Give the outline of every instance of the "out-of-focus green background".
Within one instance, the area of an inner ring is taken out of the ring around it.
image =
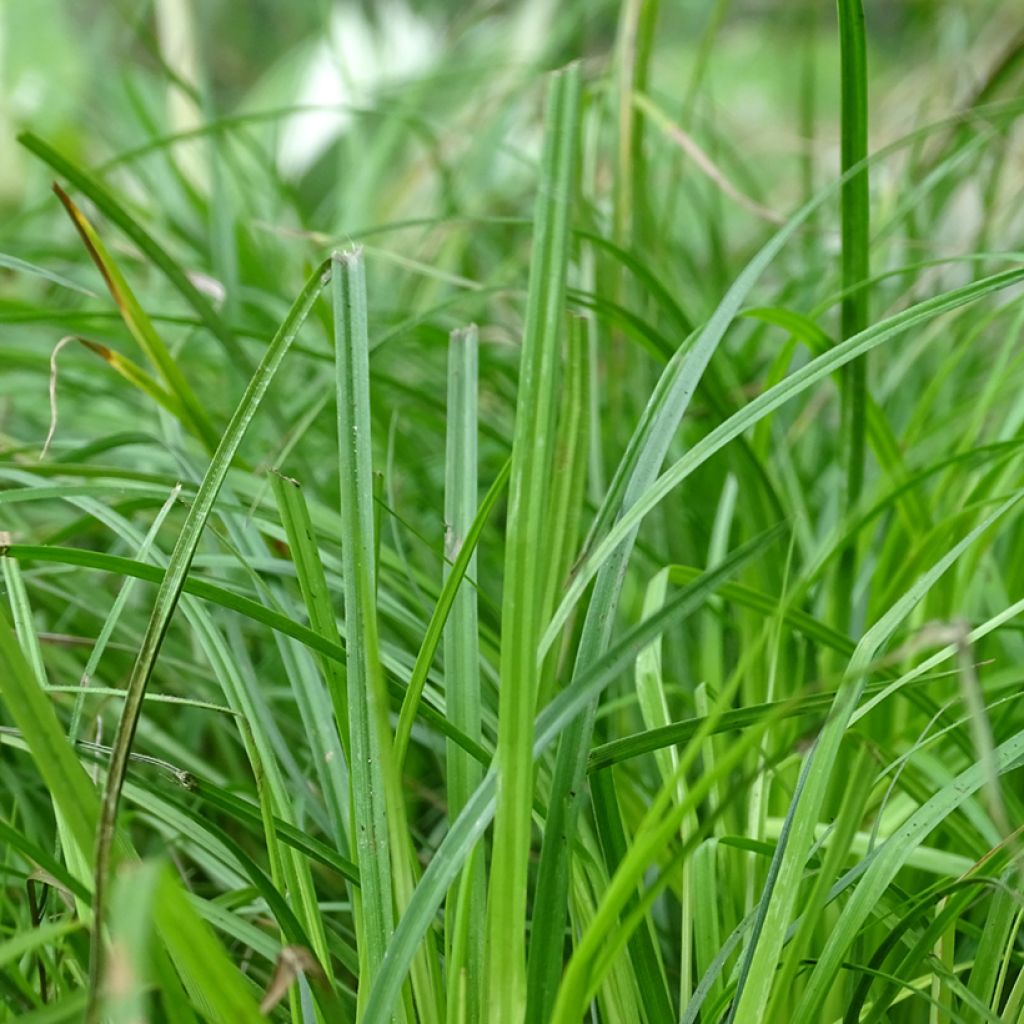
[[[206,117],[221,117],[299,103],[379,107],[398,102],[438,125],[447,123],[456,110],[469,120],[517,80],[582,55],[601,65],[609,63],[621,4],[609,0],[466,3],[434,2],[330,3],[317,0],[230,2],[223,0],[5,0],[0,6],[0,204],[7,212],[28,200],[43,177],[13,139],[18,128],[27,124],[82,160],[97,161]],[[663,4],[655,48],[655,86],[679,108],[688,102],[712,104],[743,144],[784,175],[802,142],[794,126],[800,82],[810,72],[816,79],[817,117],[832,127],[837,91],[834,5],[824,0],[677,0]],[[1018,28],[1019,5],[1001,0],[876,0],[865,5],[871,40],[873,134],[880,139],[968,98],[983,72]],[[286,170],[302,167],[337,118],[307,116],[304,131],[275,124],[300,154],[278,156]],[[815,69],[804,68],[808,32],[821,39]],[[194,108],[179,89],[168,88],[174,79],[197,90]],[[825,142],[837,136],[833,127],[825,129]],[[318,193],[307,181],[306,199]],[[508,142],[523,142],[510,129]]]
[[[619,244],[633,242],[685,306],[704,316],[770,229],[839,174],[839,86],[836,10],[830,1],[677,0],[660,4],[654,38],[637,41],[649,72],[630,87],[656,105],[630,170],[619,148],[620,77],[629,71],[620,31],[633,2],[356,3],[294,2],[5,0],[0,11],[0,251],[95,287],[78,239],[49,189],[57,174],[16,140],[25,129],[104,182],[138,222],[148,226],[256,346],[268,336],[301,284],[304,267],[330,247],[359,240],[372,248],[371,276],[388,267],[372,307],[380,327],[414,346],[415,359],[440,357],[447,329],[478,318],[491,342],[516,342],[510,323],[523,286],[540,142],[543,72],[576,58],[585,61],[588,112],[582,172],[589,180],[586,218]],[[1017,2],[882,2],[867,3],[872,151],[977,104],[1012,96],[1019,73],[1019,11]],[[978,136],[958,154],[955,174],[942,171],[950,199],[914,231],[899,230],[875,256],[875,270],[975,246],[1014,245],[1020,189],[1005,171],[1021,147],[1019,131],[1010,124],[991,147]],[[61,337],[32,304],[42,294],[55,322],[117,345],[116,329],[73,316],[81,298],[9,269],[0,269],[0,300],[7,300],[7,341],[40,357]],[[871,177],[873,219],[881,224],[911,199],[908,184],[948,133],[938,132],[875,163]],[[173,316],[181,310],[137,248],[104,226],[148,308]],[[812,253],[794,245],[776,283],[798,280],[825,255],[832,266],[839,249],[833,205],[822,207]],[[3,395],[21,436],[45,435],[49,416],[42,394],[28,394],[15,368]],[[226,417],[237,398],[209,346],[202,346],[212,407]],[[76,405],[68,403],[63,430],[92,435],[101,406],[93,403],[79,426]],[[702,155],[703,164],[672,135],[681,130]],[[983,202],[989,210],[979,236],[975,213]],[[409,321],[409,309],[439,311]]]

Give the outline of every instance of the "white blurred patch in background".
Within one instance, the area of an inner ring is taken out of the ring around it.
[[[158,43],[162,59],[180,80],[182,87],[172,82],[167,85],[167,109],[170,128],[174,133],[187,134],[199,130],[205,120],[195,97],[201,92],[199,55],[197,49],[195,15],[191,0],[158,0],[154,7]],[[182,172],[205,193],[209,188],[207,161],[203,147],[198,141],[176,146],[173,156]]]
[[[294,100],[297,106],[338,107],[298,112],[286,121],[278,149],[278,165],[285,178],[298,179],[350,125],[353,114],[344,108],[370,106],[381,89],[414,79],[430,69],[439,59],[443,43],[441,30],[397,0],[387,0],[377,5],[378,23],[370,23],[361,9],[353,4],[339,4],[334,8],[326,39],[316,44]]]

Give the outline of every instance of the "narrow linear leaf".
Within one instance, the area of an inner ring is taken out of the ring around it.
[[[330,260],[317,266],[268,348],[231,419],[208,468],[175,545],[154,604],[143,640],[127,683],[127,693],[118,726],[104,789],[100,818],[96,834],[94,898],[95,922],[92,933],[90,968],[90,1004],[87,1020],[92,1024],[100,1019],[99,986],[103,971],[103,943],[104,897],[108,881],[117,814],[132,743],[141,711],[144,694],[187,577],[190,566],[218,494],[247,429],[290,346],[331,274]]]
[[[570,239],[569,224],[576,158],[581,82],[579,66],[573,65],[550,78],[545,118],[545,139],[536,212],[513,441],[502,611],[498,741],[495,759],[499,779],[488,900],[487,999],[497,1024],[521,1024],[526,1005],[526,923],[529,850],[531,841],[534,765],[530,750],[533,720],[539,688],[538,645],[543,624],[540,620],[548,562],[546,520],[550,506],[550,481],[556,429],[555,402]]]

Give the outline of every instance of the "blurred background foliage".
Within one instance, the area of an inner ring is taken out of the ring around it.
[[[611,2],[419,3],[254,2],[6,0],[0,8],[0,249],[64,275],[89,293],[100,288],[94,268],[83,266],[80,242],[48,188],[55,173],[15,140],[25,126],[73,162],[96,173],[212,298],[254,359],[324,249],[361,240],[368,248],[378,377],[381,458],[394,467],[395,498],[440,486],[444,431],[430,400],[442,375],[448,331],[475,318],[482,324],[482,410],[496,440],[509,426],[540,132],[540,72],[582,55],[590,82],[583,172],[589,179],[579,225],[639,255],[694,323],[700,322],[778,220],[837,175],[839,129],[835,10],[831,3],[756,2],[662,3],[655,37],[636,41],[650,57],[645,89],[662,120],[643,119],[644,140],[629,154],[619,149],[619,26],[630,6]],[[920,126],[978,102],[1016,96],[1022,79],[1016,3],[894,2],[867,4],[871,62],[871,145],[875,151]],[[871,174],[875,223],[893,222],[873,256],[876,272],[959,250],[1015,248],[1021,227],[1020,182],[1004,170],[1023,157],[1013,121],[964,139],[926,199],[907,212],[908,181],[925,174],[944,137],[933,136],[878,163]],[[0,391],[0,433],[13,430],[7,445],[41,444],[50,420],[44,385],[48,357],[61,332],[81,331],[102,344],[124,346],[125,330],[108,302],[0,267],[0,314],[10,355]],[[179,296],[130,241],[107,228],[104,232],[142,301],[189,364],[215,420],[229,415],[245,381],[210,337],[198,332]],[[126,393],[95,389],[87,352],[62,355],[63,420],[56,440],[99,437],[122,426]],[[823,282],[838,283],[835,208],[825,207],[815,229],[774,264],[766,283],[794,302],[821,300]],[[597,249],[592,271],[605,326],[650,348],[652,331],[676,330],[641,292],[623,291],[617,259]],[[764,368],[764,352],[739,329],[732,336],[728,387],[749,390]],[[606,416],[638,415],[661,353],[651,365],[636,363],[631,388],[610,388]],[[300,360],[284,372],[298,418],[319,387],[324,365]],[[260,465],[277,464],[292,439],[259,422],[249,443]],[[404,508],[410,526],[432,539],[441,533],[439,515]],[[713,167],[710,176],[675,143],[677,124]],[[332,471],[300,448],[295,459],[319,485]],[[506,449],[484,439],[484,474],[494,472]],[[605,374],[618,381],[625,351],[615,342]],[[807,439],[806,465],[814,466],[822,439]],[[967,277],[955,266],[939,272],[950,285]],[[329,351],[324,337],[306,343],[323,360]],[[138,396],[140,423],[153,422],[145,400]],[[145,461],[154,453],[136,448],[130,458]]]
[[[26,123],[83,159],[99,160],[180,126],[182,99],[166,102],[170,78],[197,91],[197,106],[210,117],[225,117],[297,103],[354,102],[360,106],[403,107],[438,127],[459,110],[470,123],[484,114],[490,100],[537,71],[583,55],[599,65],[609,63],[621,6],[617,2],[557,3],[548,0],[478,3],[423,2],[331,3],[324,0],[258,0],[240,5],[222,0],[113,0],[6,0],[0,7],[0,184],[5,213],[25,201],[39,176],[13,142],[13,129]],[[744,146],[774,158],[783,174],[799,147],[792,129],[809,38],[813,39],[815,95],[821,125],[836,126],[835,9],[817,0],[684,0],[663,4],[654,52],[654,83],[677,107],[686,99],[727,120]],[[878,136],[967,99],[1018,27],[1014,4],[1001,0],[877,0],[864,4],[871,37],[874,130]],[[298,197],[309,204],[317,192],[308,181]],[[715,60],[703,65],[713,46]]]

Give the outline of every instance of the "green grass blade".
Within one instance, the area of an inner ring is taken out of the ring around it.
[[[1011,933],[1014,917],[1017,912],[1012,872],[1001,880],[1002,884],[996,888],[991,897],[974,962],[968,978],[968,988],[980,1002],[997,1013],[1000,1001],[997,986],[1000,973],[1009,962],[1010,958],[1007,954],[1012,942]],[[978,1012],[968,1017],[969,1024],[981,1024],[984,1018],[983,1013]]]
[[[866,390],[864,396],[867,437],[875,456],[895,487],[907,481],[908,474],[902,452],[884,412]],[[747,310],[744,315],[782,327],[806,344],[813,355],[820,355],[835,344],[815,320],[788,309],[762,307]],[[908,529],[919,529],[930,522],[930,515],[924,502],[916,491],[908,491],[898,508]],[[842,388],[850,387],[849,374],[839,374],[838,383]]]
[[[86,907],[91,903],[91,892],[82,882],[69,872],[65,866],[50,853],[31,841],[21,831],[0,819],[0,838],[11,851],[17,851],[29,865],[37,866],[53,878]],[[8,735],[0,740],[3,743],[21,742],[22,749],[29,750],[28,745],[19,738],[16,742]]]
[[[818,1019],[818,1008],[833,983],[844,953],[877,904],[880,897],[910,856],[931,832],[985,784],[988,778],[988,766],[977,762],[963,771],[922,805],[904,824],[899,831],[879,848],[863,872],[860,882],[847,901],[812,971],[793,1018],[796,1024],[811,1024]],[[1024,764],[1024,733],[1018,733],[998,746],[994,752],[995,769],[999,776]]]
[[[298,482],[273,473],[272,485],[288,540],[289,547],[296,569],[297,578],[312,629],[339,651],[342,645],[326,576],[317,546],[309,510]],[[322,656],[321,661],[346,762],[350,764],[347,677],[343,666],[338,659]]]
[[[108,879],[117,813],[129,756],[147,686],[205,526],[235,455],[247,429],[291,344],[327,281],[331,268],[328,260],[315,270],[273,339],[222,437],[177,540],[156,598],[143,641],[132,669],[104,789],[100,818],[96,832],[94,903],[96,918],[92,939],[90,1021],[97,1021],[99,1013],[99,980],[102,976],[103,956],[102,923],[105,891]]]
[[[47,679],[40,642],[36,632],[33,615],[20,565],[17,560],[4,558],[1,566],[4,586],[7,590],[14,630],[23,653],[37,681],[39,687],[45,687]]]
[[[170,392],[177,398],[186,414],[186,424],[203,442],[210,451],[214,450],[219,439],[218,434],[188,382],[138,301],[124,276],[104,244],[86,217],[59,185],[53,184],[54,191],[70,217],[90,256],[102,275],[127,327],[142,351],[162,376]]]
[[[476,578],[476,537],[469,536],[475,524],[478,488],[478,331],[473,325],[450,335],[448,362],[448,408],[445,469],[445,583],[457,574],[455,562],[466,545],[474,552],[463,571]],[[484,851],[480,847],[467,862],[458,887],[446,903],[447,1019],[451,1023],[480,1020],[484,961],[486,902]],[[447,715],[455,726],[477,741],[481,736],[482,708],[477,594],[464,578],[452,604],[444,632],[445,695]],[[455,820],[483,778],[483,767],[450,741],[446,751],[448,815]]]
[[[780,249],[800,214],[755,259],[727,295],[714,316],[691,344],[677,351],[662,374],[633,435],[592,528],[591,537],[612,526],[613,517],[621,511],[620,524],[655,481],[673,437],[733,315],[759,272]],[[593,709],[574,724],[560,743],[538,880],[538,894],[543,905],[555,908],[545,933],[551,946],[541,945],[535,956],[546,979],[537,998],[553,999],[552,980],[557,962],[552,949],[557,944],[569,878],[567,859],[580,808],[582,785],[592,728]],[[584,667],[600,655],[609,642],[611,624],[636,534],[635,527],[617,532],[618,545],[602,560],[577,655],[577,667]],[[584,584],[575,579],[542,639],[542,654],[550,650],[554,637],[567,620],[574,594],[582,593]],[[535,1003],[534,1013],[545,1013]],[[607,549],[603,543],[599,549],[603,554]],[[586,565],[597,559],[596,553]]]
[[[344,664],[347,657],[344,645],[333,642],[314,630],[251,598],[196,576],[187,576],[183,588],[183,592],[232,610],[300,642],[310,649],[334,661]],[[49,562],[93,568],[106,572],[161,584],[166,576],[163,569],[121,556],[70,547],[12,544],[5,549],[8,556],[22,562]],[[459,731],[441,714],[431,706],[421,703],[418,712],[432,727],[436,728],[483,764],[489,763],[490,757],[488,750]],[[494,487],[493,501],[496,501],[507,478],[507,470],[503,470]],[[395,678],[392,682],[392,695],[403,696],[406,692]]]
[[[779,536],[776,528],[735,550],[724,563],[701,577],[665,603],[661,609],[622,636],[602,657],[581,673],[538,714],[533,731],[532,757],[539,758],[572,722],[590,706],[604,690],[634,664],[638,655],[669,627],[695,612],[726,580]],[[417,950],[447,892],[475,846],[493,819],[496,806],[496,772],[492,767],[442,841],[397,926],[365,1011],[368,1019],[385,1019],[398,1003],[403,981]]]
[[[860,334],[869,324],[869,291],[861,285],[870,277],[869,250],[870,203],[867,157],[868,127],[867,70],[864,15],[861,0],[838,0],[840,48],[841,120],[841,164],[844,175],[854,168],[858,168],[852,176],[844,179],[841,194],[842,280],[846,293],[841,307],[841,333],[844,340]],[[865,464],[865,424],[867,401],[867,359],[866,354],[848,363],[844,370],[847,381],[842,393],[842,418],[845,503],[857,504],[863,487]],[[850,625],[851,599],[857,568],[857,548],[851,543],[841,554],[834,590],[835,620],[843,629]]]
[[[35,670],[28,661],[5,613],[0,609],[0,696],[29,748],[52,801],[62,818],[83,862],[88,863],[92,848],[98,819],[98,800],[92,784],[75,755],[57,718],[51,699],[42,688]]]
[[[396,906],[401,913],[411,896],[417,871],[406,822],[404,796],[390,734],[388,693],[381,664],[377,616],[376,532],[374,527],[370,405],[369,348],[364,260],[360,249],[333,255],[337,402],[345,613],[348,654],[349,719],[352,768],[350,774],[354,845],[361,883],[356,914],[360,967],[360,1008],[370,990],[394,927]],[[417,1014],[427,1024],[440,1018],[440,978],[438,962],[423,951],[413,962],[412,984]]]
[[[167,868],[153,868],[159,872],[154,900],[154,920],[172,959],[185,978],[190,999],[207,1019],[233,1021],[243,1024],[258,1024],[265,1019],[260,1012],[250,984],[235,964],[231,962],[207,924],[200,918]]]
[[[152,399],[200,438],[207,441],[204,432],[205,428],[198,426],[197,422],[178,396],[166,389],[140,366],[128,357],[102,344],[83,337],[76,338],[85,347],[98,356],[115,372],[125,380]]]
[[[684,884],[689,883],[689,892],[684,894],[688,902],[684,906],[682,928],[692,927],[693,937],[693,952],[697,976],[702,977],[708,972],[722,946],[720,930],[720,920],[722,909],[719,905],[720,886],[717,865],[720,854],[716,840],[712,837],[701,843],[694,852],[692,865],[688,877],[684,875]],[[721,984],[716,979],[709,987],[707,997],[713,1004],[721,993]],[[688,985],[682,991],[683,997],[681,1002],[684,1007],[688,1003],[693,987]],[[691,945],[687,942],[682,948],[688,951]]]
[[[507,459],[480,505],[452,561],[420,646],[402,703],[394,741],[396,762],[400,767],[404,762],[413,725],[417,717],[427,711],[421,699],[431,665],[443,638],[445,625],[462,589],[481,534],[510,477],[511,461]],[[489,761],[479,741],[457,726],[450,714],[448,733],[464,751],[470,752],[479,763],[486,765]]]
[[[95,292],[58,273],[5,253],[0,253],[0,267],[9,270],[38,276],[52,283],[88,296],[95,296]]]
[[[191,307],[240,368],[253,371],[252,363],[212,306],[177,263],[155,239],[139,225],[107,188],[32,132],[23,132],[18,137],[18,142],[77,187],[91,200],[101,212],[120,228],[161,271],[167,279]]]
[[[653,1021],[671,1019],[673,1009],[664,968],[655,939],[655,934],[651,920],[643,920],[628,936],[629,968],[639,989],[640,1001],[647,1019]],[[605,863],[613,884],[619,870],[636,848],[637,836],[627,837],[614,772],[601,772],[590,780],[595,819]],[[588,934],[592,934],[605,908],[603,898],[577,944],[562,982],[571,984],[571,973],[576,953],[583,948]],[[631,893],[618,909],[623,917],[639,908],[639,900],[635,893]],[[673,790],[678,790],[678,779],[672,778],[669,784]],[[552,1011],[552,1019],[557,1011],[558,998],[556,993],[555,1007]],[[687,804],[683,815],[691,809]],[[595,990],[597,986],[593,982],[590,990]]]
[[[71,921],[62,921],[42,925],[33,930],[16,935],[0,943],[0,968],[7,966],[11,962],[19,959],[39,946],[61,937],[82,926],[79,922]]]
[[[580,96],[580,70],[573,65],[551,78],[546,109],[546,128],[520,368],[513,447],[503,593],[498,746],[495,757],[499,781],[488,904],[487,999],[497,1024],[520,1024],[526,1004],[525,925],[534,774],[531,742],[538,687],[538,642],[543,625],[540,619],[548,563],[545,521],[550,509],[550,484],[555,432],[555,403],[559,341],[564,320],[565,279],[569,253],[569,223],[575,172]]]
[[[694,943],[696,931],[705,937],[713,922],[712,932],[717,933],[717,914],[696,914],[692,912],[701,890],[698,878],[714,878],[715,843],[701,844],[695,854],[692,880],[685,864],[680,881],[680,911],[679,988],[681,1005],[685,1005],[692,989],[691,962],[696,952],[699,971],[706,943]],[[641,654],[636,661],[635,684],[640,712],[648,733],[672,726],[663,670],[663,637],[659,638]],[[648,584],[644,595],[643,615],[647,618],[664,605],[670,572],[666,567],[658,572]],[[658,770],[663,784],[677,777],[679,758],[674,746],[656,751]],[[694,829],[695,821],[684,819],[680,827],[680,838],[685,842]],[[684,799],[685,787],[680,783],[677,788],[678,799]],[[593,762],[593,752],[588,760],[588,769]]]
[[[120,873],[111,891],[110,905],[112,924],[110,940],[110,965],[106,1011],[112,1024],[127,1024],[149,1018],[152,1012],[153,960],[155,942],[154,911],[156,892],[162,869],[152,862],[130,866],[130,870]]]
[[[661,787],[634,836],[627,854],[619,864],[592,922],[578,943],[566,970],[551,1019],[552,1024],[564,1024],[581,1019],[596,981],[597,967],[602,957],[607,963],[608,945],[620,946],[631,937],[631,930],[620,923],[620,914],[636,901],[636,891],[643,877],[656,862],[660,853],[675,836],[685,816],[694,812],[699,801],[706,798],[712,784],[718,777],[736,769],[740,760],[761,738],[761,730],[752,730],[729,749],[717,764],[715,772],[706,774],[692,787],[683,801],[675,801],[679,779],[674,778]],[[715,819],[710,816],[701,822],[701,830],[684,845],[684,851],[693,846]],[[696,757],[696,745],[691,745],[690,755],[680,763],[680,772]],[[632,921],[639,923],[638,915],[633,915]]]
[[[392,848],[387,817],[399,809],[388,807],[388,773],[392,771],[387,700],[380,663],[377,628],[372,461],[370,430],[368,339],[364,261],[359,250],[333,255],[338,443],[340,469],[344,606],[347,638],[351,809],[355,859],[360,872],[361,888],[356,909],[361,1005],[374,981],[394,926],[393,859],[402,853]]]
[[[86,689],[94,676],[116,626],[132,593],[134,581],[132,577],[127,577],[119,592],[103,625],[81,675],[77,695],[68,726],[68,738],[73,745],[78,739]],[[175,487],[154,519],[137,553],[140,560],[145,560],[166,517],[178,500],[181,487]]]
[[[583,518],[588,465],[588,446],[590,433],[591,373],[588,356],[589,344],[588,320],[581,316],[572,316],[568,333],[564,381],[559,411],[558,432],[554,457],[552,506],[550,516],[551,571],[546,582],[543,606],[545,616],[549,615],[570,575],[576,556]],[[543,707],[552,697],[561,656],[568,652],[555,649],[544,666],[537,705]],[[564,647],[571,639],[567,635]]]

